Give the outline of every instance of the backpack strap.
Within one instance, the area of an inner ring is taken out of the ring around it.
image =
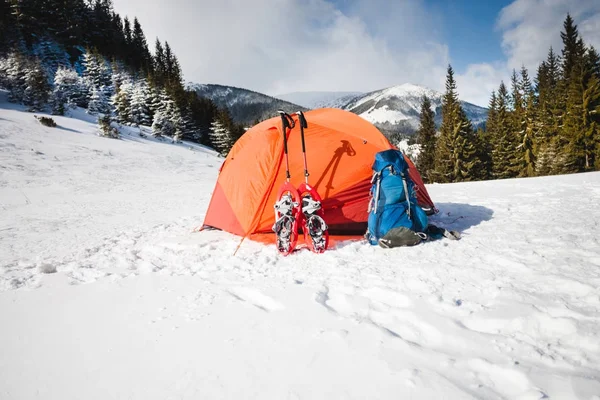
[[[408,191],[408,187],[405,175],[403,172],[399,172],[402,178],[405,195],[408,206],[407,211],[408,217],[412,222],[411,208],[410,197]]]
[[[380,190],[381,176],[382,172],[380,170],[373,179],[376,179],[376,185],[374,201],[374,213],[377,213],[378,206],[380,194]]]

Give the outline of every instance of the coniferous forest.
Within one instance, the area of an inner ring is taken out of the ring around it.
[[[475,131],[459,103],[453,68],[448,66],[440,132],[436,134],[429,99],[423,99],[417,141],[422,146],[417,165],[426,182],[453,182],[539,176],[600,170],[600,57],[594,46],[586,46],[571,15],[566,16],[561,34],[563,45],[559,55],[550,47],[546,60],[539,65],[533,80],[525,66],[519,71],[513,71],[509,87],[504,82],[500,82],[498,89],[491,94],[488,118],[485,128]]]
[[[111,0],[0,0],[0,87],[8,89],[11,101],[24,104],[32,111],[50,109],[59,116],[78,106],[97,116],[101,127],[112,123],[151,126],[153,135],[177,141],[183,139],[210,145],[225,156],[245,128],[234,123],[228,109],[216,107],[213,102],[184,87],[181,67],[169,43],[156,38],[151,49],[138,19],[123,18],[114,11]],[[563,48],[558,52],[551,48],[532,78],[525,67],[513,72],[509,83],[501,82],[490,98],[488,119],[485,127],[475,130],[461,106],[452,66],[448,67],[442,110],[442,123],[437,133],[429,99],[423,101],[417,140],[421,147],[417,165],[426,182],[452,182],[538,176],[600,170],[600,54],[591,46],[587,46],[578,31],[574,20],[568,14],[561,33]]]
[[[121,124],[151,126],[155,137],[168,137],[175,141],[185,139],[213,146],[224,155],[231,145],[243,132],[243,127],[235,125],[227,109],[219,109],[208,99],[200,97],[193,91],[185,91],[180,64],[168,42],[162,42],[157,38],[154,43],[149,44],[138,19],[121,18],[114,10],[111,0],[0,0],[0,86],[9,90],[10,100],[28,106],[29,110],[36,111],[49,107],[55,115],[64,115],[72,106],[84,107],[91,115],[98,115],[100,126],[110,124],[110,119]]]

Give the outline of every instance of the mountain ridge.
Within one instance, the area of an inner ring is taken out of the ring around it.
[[[190,83],[187,87],[193,89],[201,96],[210,98],[219,107],[228,107],[235,121],[239,123],[250,124],[258,120],[263,120],[277,115],[277,109],[305,111],[316,108],[338,108],[352,112],[371,122],[389,137],[413,136],[418,129],[422,95],[427,95],[431,100],[437,128],[441,125],[442,119],[441,113],[443,93],[420,85],[406,83],[365,93],[355,92],[329,92],[325,91],[293,92],[276,97],[246,89],[226,85]],[[475,128],[485,124],[487,117],[487,109],[461,100],[461,105]],[[288,100],[293,100],[304,103],[300,105]]]
[[[190,82],[185,86],[189,90],[193,90],[200,96],[211,99],[219,108],[228,107],[232,117],[235,122],[247,125],[276,116],[278,109],[307,111],[307,108],[258,92],[243,88],[225,85],[215,84],[203,84]]]

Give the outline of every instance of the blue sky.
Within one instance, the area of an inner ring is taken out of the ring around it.
[[[434,36],[438,40],[443,40],[448,44],[450,58],[453,66],[458,72],[466,69],[469,64],[475,63],[500,61],[504,57],[501,44],[502,40],[502,34],[496,27],[496,23],[501,10],[513,1],[493,0],[426,0],[421,1],[423,8],[435,24]],[[360,14],[361,10],[356,10],[356,4],[361,2],[356,0],[330,0],[341,11],[350,15]],[[376,19],[372,25],[377,25]]]
[[[503,80],[507,81],[513,68],[528,67],[531,77],[551,46],[559,51],[561,47],[560,31],[567,12],[572,14],[586,43],[600,48],[600,0],[446,0],[156,0],[150,8],[145,0],[114,0],[115,10],[122,15],[138,16],[150,44],[157,38],[167,40],[179,58],[186,81],[237,86],[273,95],[302,91],[356,91],[367,92],[405,83],[420,84],[436,90],[443,90],[447,64],[451,63],[455,69],[459,95],[464,100],[483,106],[487,105],[491,93]]]
[[[454,68],[459,72],[464,71],[469,64],[485,62],[490,63],[504,59],[501,45],[502,39],[502,34],[496,27],[496,22],[502,8],[509,5],[512,1],[488,0],[475,1],[461,0],[444,1],[436,0],[428,0],[425,4],[443,15],[442,35],[446,40],[449,47],[450,57]]]

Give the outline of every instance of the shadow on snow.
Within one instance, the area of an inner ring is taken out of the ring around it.
[[[458,203],[436,203],[439,213],[430,217],[429,220],[434,225],[451,230],[462,232],[472,227],[476,226],[493,218],[493,210],[483,206]]]

